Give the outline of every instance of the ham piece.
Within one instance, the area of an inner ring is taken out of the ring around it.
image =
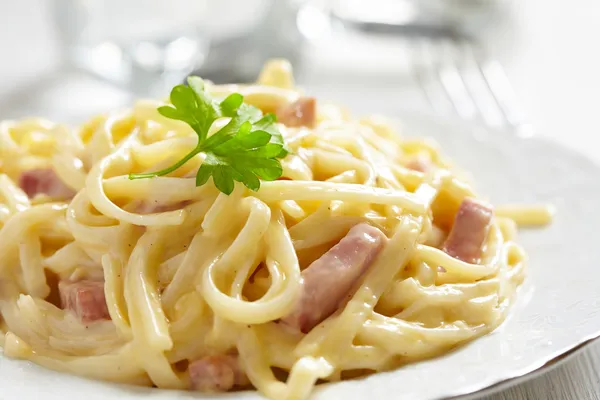
[[[457,213],[452,227],[448,237],[444,243],[442,250],[451,256],[465,262],[477,264],[480,260],[491,223],[493,215],[493,210],[491,206],[471,198],[465,198],[462,202]]]
[[[316,99],[312,97],[302,97],[296,101],[296,102],[284,105],[277,109],[276,113],[278,121],[289,127],[299,127],[303,126],[313,128],[316,122]]]
[[[188,370],[192,389],[205,392],[219,392],[231,390],[234,386],[243,386],[248,384],[249,382],[239,364],[237,356],[231,355],[211,355],[190,363]]]
[[[410,159],[406,164],[406,168],[416,171],[424,173],[428,171],[432,166],[432,161],[427,158],[421,155],[422,156],[416,156]]]
[[[63,280],[59,282],[59,292],[63,309],[72,311],[80,318],[82,322],[91,322],[110,318],[104,292],[104,281],[84,280],[72,282]]]
[[[51,168],[38,169],[34,169],[23,172],[19,179],[19,187],[27,194],[29,198],[33,198],[38,194],[44,194],[54,199],[66,200],[71,198],[75,195],[75,191],[64,183]]]
[[[351,292],[356,282],[362,277],[374,260],[385,243],[387,239],[380,230],[365,223],[361,223],[353,227],[344,238],[302,272],[302,276],[304,281],[301,296],[292,313],[282,318],[282,322],[305,333],[334,313]]]

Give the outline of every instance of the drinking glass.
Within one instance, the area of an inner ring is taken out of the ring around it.
[[[206,0],[53,0],[54,19],[63,47],[65,58],[70,65],[117,84],[139,95],[164,95],[166,90],[183,79],[189,72],[202,63],[208,51],[209,41],[203,28],[206,17]]]

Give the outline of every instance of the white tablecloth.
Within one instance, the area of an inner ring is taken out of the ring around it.
[[[583,153],[600,162],[600,143],[597,93],[600,88],[600,59],[597,54],[600,31],[600,0],[577,0],[570,2],[555,0],[514,0],[514,9],[511,23],[496,31],[487,42],[488,47],[505,68],[530,121],[534,124],[538,133]],[[126,94],[107,89],[99,84],[93,90],[98,94],[83,104],[74,101],[70,94],[90,83],[83,78],[70,80],[66,87],[58,77],[48,73],[59,63],[60,48],[55,34],[48,21],[49,3],[39,0],[0,0],[0,118],[17,116],[29,113],[32,108],[50,107],[52,103],[63,102],[78,113],[95,112],[129,100]],[[596,343],[547,374],[488,397],[493,400],[516,399],[580,400],[600,399],[600,343]],[[369,89],[373,90],[371,107],[389,111],[385,106],[398,101],[399,96],[385,81],[366,84],[359,82],[337,86],[326,78],[312,75],[312,89],[333,99],[344,99]],[[396,87],[405,89],[401,102],[408,108],[423,108],[425,103],[411,100],[415,90],[407,87],[400,77]]]

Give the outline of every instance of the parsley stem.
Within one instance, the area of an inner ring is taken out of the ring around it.
[[[215,187],[227,195],[231,194],[236,180],[256,192],[260,187],[260,180],[274,180],[281,176],[283,170],[280,162],[289,152],[285,145],[281,132],[277,129],[275,114],[263,115],[262,110],[243,102],[244,98],[240,93],[233,93],[220,102],[205,92],[203,80],[198,77],[188,77],[188,85],[177,85],[171,90],[170,99],[171,104],[158,107],[157,112],[165,118],[181,121],[189,125],[198,136],[198,142],[195,148],[172,166],[155,172],[137,173],[129,174],[128,179],[151,178],[171,174],[201,152],[205,157],[196,175],[196,186],[203,186],[212,176]],[[209,137],[209,131],[214,121],[227,116],[231,120]]]
[[[168,174],[174,171],[184,165],[188,161],[198,154],[199,154],[201,150],[200,145],[195,148],[183,158],[179,161],[173,165],[169,167],[156,172],[143,173],[135,174],[129,174],[129,179],[131,180],[136,179],[149,178],[157,176],[163,176]]]

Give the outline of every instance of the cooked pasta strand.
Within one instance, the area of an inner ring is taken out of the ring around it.
[[[41,119],[0,122],[0,314],[4,335],[0,337],[5,356],[29,360],[49,368],[106,381],[174,389],[229,390],[250,384],[272,400],[299,400],[308,398],[318,381],[334,381],[442,354],[458,345],[492,331],[504,321],[527,269],[527,253],[516,243],[518,226],[549,224],[554,210],[547,206],[491,206],[481,200],[432,140],[401,138],[394,126],[377,116],[353,120],[343,108],[314,101],[295,88],[290,64],[280,59],[267,64],[256,85],[205,85],[217,102],[237,92],[263,113],[277,113],[279,130],[289,152],[281,161],[281,178],[260,181],[259,191],[237,170],[230,173],[237,181],[230,196],[220,192],[216,175],[197,188],[195,174],[203,163],[220,168],[224,159],[202,152],[168,175],[132,181],[128,175],[164,169],[186,156],[198,143],[197,133],[184,121],[167,118],[156,110],[166,103],[156,100],[140,100],[131,109],[100,115],[76,129]],[[237,119],[222,117],[207,128],[209,137]],[[252,170],[258,177],[278,178],[267,167]],[[279,137],[258,134],[265,143]]]

